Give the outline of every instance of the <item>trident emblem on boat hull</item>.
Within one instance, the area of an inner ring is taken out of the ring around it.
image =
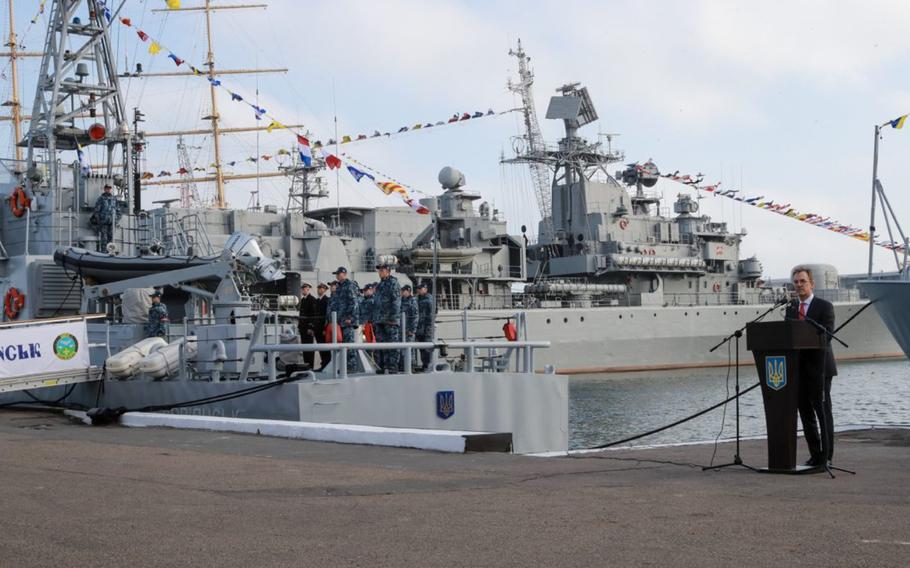
[[[455,411],[455,404],[454,391],[438,391],[436,394],[436,412],[438,417],[442,419],[447,419],[454,415]]]
[[[766,383],[770,389],[779,390],[786,386],[787,382],[786,356],[768,356],[765,358],[766,376]]]

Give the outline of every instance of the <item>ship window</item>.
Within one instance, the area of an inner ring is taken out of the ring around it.
[[[551,322],[550,318],[547,318],[546,321],[547,324],[550,324]]]
[[[657,317],[657,313],[653,313],[653,317]]]
[[[581,323],[582,322],[584,322],[584,318],[582,315],[580,318]]]
[[[688,282],[688,285],[689,289],[692,289],[693,285],[693,283],[690,279]]]
[[[706,289],[707,287],[707,281],[705,281],[707,280],[703,281],[703,288]]]
[[[726,310],[725,312],[724,310],[723,315],[725,315],[726,317],[727,314]]]
[[[568,318],[564,318],[564,323],[568,323]]]
[[[734,311],[734,315],[738,315],[738,311]]]
[[[696,316],[699,316],[700,314],[700,312],[696,312]]]
[[[622,317],[622,314],[619,314],[619,319],[622,319],[623,315]]]
[[[684,315],[687,316],[688,316],[688,312],[684,312]]]

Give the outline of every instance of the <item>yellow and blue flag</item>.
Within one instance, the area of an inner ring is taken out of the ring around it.
[[[890,121],[891,127],[895,129],[900,129],[903,127],[906,120],[908,116],[907,114],[899,117],[895,119]]]

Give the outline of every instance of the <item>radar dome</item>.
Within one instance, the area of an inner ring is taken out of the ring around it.
[[[440,171],[437,179],[444,189],[455,189],[464,185],[465,185],[465,179],[463,174],[458,170],[452,167],[446,166]]]

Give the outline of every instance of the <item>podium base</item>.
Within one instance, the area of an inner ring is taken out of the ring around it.
[[[761,473],[799,475],[823,473],[826,471],[824,467],[820,466],[814,466],[798,465],[791,469],[772,468],[768,467],[756,469]]]

